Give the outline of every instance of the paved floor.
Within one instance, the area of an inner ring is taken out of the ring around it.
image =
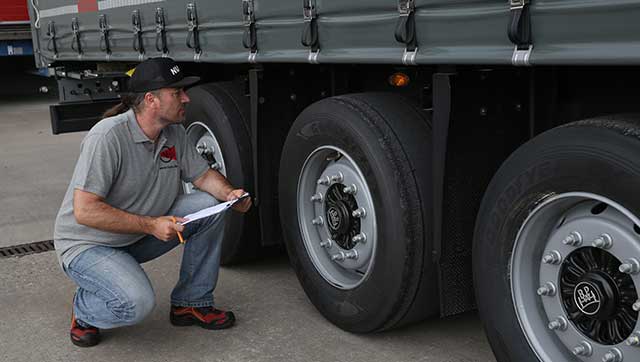
[[[226,331],[207,331],[196,328],[174,328],[168,324],[168,296],[176,278],[180,249],[145,265],[158,296],[158,305],[150,317],[138,326],[105,331],[103,343],[92,349],[78,349],[68,341],[68,324],[73,286],[60,271],[53,252],[0,260],[0,361],[147,361],[151,362],[176,361],[304,361],[399,362],[408,361],[475,362],[494,361],[477,316],[473,313],[442,320],[433,320],[389,332],[371,335],[357,335],[344,332],[327,322],[308,301],[284,255],[274,257],[245,266],[222,269],[216,295],[218,303],[237,312],[238,326]],[[84,133],[54,136],[50,132],[48,105],[53,101],[39,97],[9,99],[1,97],[0,105],[0,247],[51,238],[54,218],[70,177]]]

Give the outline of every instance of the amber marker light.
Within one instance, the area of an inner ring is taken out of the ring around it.
[[[403,73],[399,72],[392,74],[389,78],[389,82],[391,86],[398,87],[404,87],[408,85],[410,81],[410,80],[409,76]]]

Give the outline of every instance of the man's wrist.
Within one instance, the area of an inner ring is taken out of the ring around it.
[[[141,229],[144,234],[153,234],[153,227],[155,219],[155,218],[147,216],[139,216],[140,220],[139,224]]]

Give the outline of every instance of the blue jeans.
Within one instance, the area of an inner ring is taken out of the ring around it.
[[[150,234],[131,245],[121,248],[101,246],[92,247],[75,257],[64,271],[78,286],[73,302],[73,312],[77,318],[96,327],[106,329],[135,324],[141,321],[151,312],[155,305],[155,295],[150,281],[140,264],[155,259],[179,245],[179,240],[161,241]],[[217,283],[222,239],[224,230],[224,212],[216,215],[186,224],[183,235],[186,240],[178,281],[171,294],[171,305],[201,307],[213,305],[213,292]],[[183,216],[219,202],[206,192],[197,192],[189,195],[180,195],[167,215]]]

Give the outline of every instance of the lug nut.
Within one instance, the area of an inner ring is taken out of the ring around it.
[[[215,170],[219,170],[221,169],[221,165],[217,162],[216,162],[212,164],[211,167],[211,168]]]
[[[581,343],[572,349],[572,353],[577,356],[583,356],[587,357],[592,355],[593,351],[592,347],[591,346],[588,342],[584,341],[581,342]]]
[[[626,340],[626,344],[629,346],[639,346],[640,344],[640,337],[638,332],[636,332]]]
[[[563,244],[576,247],[581,245],[582,243],[582,238],[581,234],[576,231],[573,231],[564,239],[562,241]]]
[[[352,213],[352,216],[356,218],[364,218],[366,215],[366,211],[364,208],[360,208],[356,210],[355,209]]]
[[[554,250],[547,254],[542,258],[543,263],[548,264],[558,264],[561,262],[562,258],[559,252]]]
[[[311,221],[313,225],[319,226],[324,224],[323,220],[321,216],[318,216]]]
[[[356,250],[350,250],[345,253],[345,257],[348,259],[358,259],[358,254]]]
[[[366,234],[362,232],[353,237],[352,240],[355,243],[365,243],[366,241]]]
[[[592,242],[592,246],[595,247],[603,249],[607,249],[611,248],[612,244],[612,237],[607,234],[602,234]]]
[[[637,259],[633,258],[632,258],[625,260],[619,267],[619,271],[626,274],[637,274],[640,270],[640,264]]]
[[[548,328],[551,330],[558,330],[563,331],[567,329],[567,321],[562,317],[558,317],[548,323]]]
[[[323,195],[321,193],[317,193],[313,195],[312,195],[310,199],[313,202],[322,202],[323,198]]]
[[[547,282],[546,284],[537,289],[537,294],[540,296],[554,296],[556,293],[556,288],[554,284],[550,282]]]
[[[330,184],[330,180],[328,176],[326,176],[326,177],[318,179],[317,182],[317,184],[327,186]]]
[[[637,312],[640,312],[640,300],[637,300],[632,306],[633,310]]]
[[[357,191],[357,188],[355,184],[351,184],[353,185],[348,186],[342,189],[345,194],[355,195]]]
[[[327,241],[322,241],[320,244],[321,247],[326,248],[331,248],[333,244],[333,241],[330,239],[325,240]]]
[[[344,252],[340,252],[340,253],[332,255],[331,260],[334,261],[343,261],[345,259],[345,255]]]
[[[338,172],[338,174],[331,176],[330,181],[333,183],[342,183],[342,182],[344,178],[342,174],[343,173]]]
[[[617,348],[613,348],[607,352],[602,359],[602,362],[620,362],[623,360],[623,356],[621,351]]]

